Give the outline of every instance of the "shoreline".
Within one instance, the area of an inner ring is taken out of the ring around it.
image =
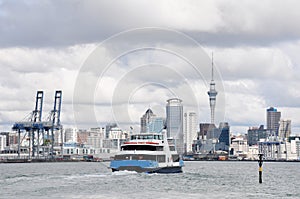
[[[71,162],[110,162],[110,160],[103,160],[105,159],[100,160],[98,159],[94,160],[90,160],[72,159],[63,159],[57,158],[55,159],[4,159],[0,160],[0,164],[22,163],[52,163]],[[259,160],[182,160],[185,162],[256,162]],[[300,160],[263,160],[263,162],[300,162]]]

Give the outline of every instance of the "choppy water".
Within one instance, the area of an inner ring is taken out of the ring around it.
[[[258,184],[258,166],[257,162],[185,162],[184,173],[180,174],[143,174],[131,172],[120,172],[112,173],[107,167],[108,163],[82,162],[77,163],[36,163],[14,164],[0,164],[0,198],[106,198],[133,198],[189,198],[300,198],[300,163],[271,163],[265,162],[263,168],[263,184]]]

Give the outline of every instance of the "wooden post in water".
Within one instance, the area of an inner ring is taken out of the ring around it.
[[[262,158],[263,154],[258,154],[259,156],[259,161],[258,159],[259,167],[259,183],[262,183],[262,171],[263,159]]]

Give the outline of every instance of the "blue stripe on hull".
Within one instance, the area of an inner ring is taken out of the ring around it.
[[[132,171],[148,173],[181,173],[182,171],[182,167],[184,165],[179,164],[182,166],[167,167],[159,167],[157,162],[156,161],[146,160],[115,160],[111,161],[110,167],[114,173],[114,171],[123,171],[127,170],[128,171]]]

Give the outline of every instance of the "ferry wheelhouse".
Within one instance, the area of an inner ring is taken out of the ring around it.
[[[163,134],[154,133],[150,133],[140,134],[131,135],[130,140],[125,142],[121,146],[121,150],[115,155],[114,160],[111,161],[110,167],[114,173],[114,171],[131,171],[151,173],[178,173],[182,172],[183,162],[180,158],[176,150],[175,151],[175,146],[171,141],[167,139],[165,131],[164,130]]]

